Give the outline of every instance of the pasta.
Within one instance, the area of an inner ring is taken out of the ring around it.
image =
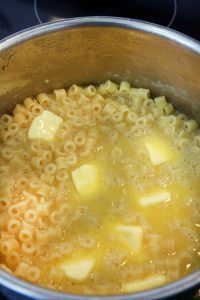
[[[149,89],[133,87],[129,82],[123,81],[118,84],[109,80],[97,86],[93,85],[83,86],[73,85],[67,89],[61,88],[49,93],[42,92],[34,98],[28,97],[20,104],[16,104],[12,114],[3,114],[0,119],[0,268],[32,283],[70,293],[104,295],[118,294],[152,288],[178,279],[199,267],[200,208],[198,187],[200,176],[200,130],[196,121],[174,110],[173,105],[167,101],[166,96],[151,97]]]

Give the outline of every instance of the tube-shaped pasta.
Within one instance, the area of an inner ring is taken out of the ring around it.
[[[16,113],[14,116],[14,120],[19,127],[26,127],[28,123],[27,117],[23,114],[21,113]]]
[[[50,103],[51,101],[49,97],[46,93],[40,93],[37,97],[37,101],[43,106],[46,108],[50,106]]]
[[[151,124],[155,122],[155,121],[154,117],[152,113],[149,113],[145,116],[148,124],[149,122]]]
[[[132,124],[136,125],[137,115],[133,112],[128,112],[126,116],[126,120],[128,123],[134,125]]]
[[[57,101],[64,101],[66,99],[67,95],[65,89],[57,89],[59,90],[54,90],[54,94]]]
[[[8,222],[7,229],[8,227],[8,232],[12,233],[13,234],[18,234],[21,228],[21,224],[20,220],[16,219],[10,219]]]
[[[177,119],[181,121],[179,122],[183,122],[188,120],[188,117],[184,114],[180,114],[180,112],[177,116]]]
[[[13,239],[13,234],[12,234],[7,231],[5,231],[1,230],[1,240],[4,240]]]
[[[50,175],[54,175],[56,173],[56,169],[57,169],[55,164],[53,163],[48,163],[47,165],[46,163],[44,170],[46,174]]]
[[[154,98],[154,102],[155,102],[157,108],[159,109],[163,109],[167,104],[167,102],[165,96],[161,96]]]
[[[105,100],[100,94],[96,94],[93,98],[94,101],[97,102],[101,102],[99,103],[103,104]]]
[[[11,253],[11,252],[19,249],[19,244],[17,240],[13,238],[12,239],[4,240],[6,241],[1,241],[0,245],[0,249],[2,254],[7,255]]]
[[[110,102],[106,104],[103,109],[103,113],[108,115],[112,116],[113,113],[117,110],[116,105],[114,102]]]
[[[66,158],[67,157],[61,157],[63,156],[56,158],[55,162],[57,170],[65,168],[69,167],[68,166],[68,162]]]
[[[86,133],[82,130],[80,131],[75,135],[74,140],[75,145],[79,146],[83,146],[86,142]]]
[[[40,245],[44,245],[48,243],[50,238],[50,236],[48,230],[37,230],[36,233],[36,239],[38,244]]]
[[[123,113],[120,111],[115,111],[112,116],[112,120],[117,123],[121,122],[123,119]]]
[[[62,157],[66,155],[66,151],[63,149],[63,145],[60,145],[54,149],[55,157],[57,157],[62,156]]]
[[[37,218],[37,214],[35,210],[31,209],[30,209],[26,211],[24,215],[25,221],[27,221],[27,222],[32,224],[33,223],[35,222]]]
[[[69,119],[74,119],[76,115],[76,110],[74,108],[70,108],[70,110],[69,108],[66,114],[67,114],[67,117],[71,118]]]
[[[19,215],[23,213],[26,209],[28,204],[26,201],[23,201],[16,204],[12,204],[9,208],[8,211],[9,216],[14,218],[19,217]]]
[[[7,127],[8,133],[9,131],[12,135],[16,135],[18,133],[19,129],[19,127],[17,123],[14,122],[10,123]]]
[[[188,143],[189,142],[187,138],[181,137],[177,139],[177,145],[179,149],[183,149]]]
[[[123,81],[120,83],[119,92],[127,92],[128,93],[130,89],[131,86],[129,82],[125,81]]]
[[[37,204],[36,209],[37,212],[39,216],[44,216],[42,215],[47,216],[48,216],[51,210],[51,202],[46,202],[42,204]]]
[[[21,229],[18,236],[20,241],[24,242],[28,242],[27,243],[32,241],[33,237],[33,233],[30,229],[26,228],[27,229]]]
[[[68,95],[71,96],[79,96],[82,92],[84,95],[83,89],[80,87],[74,84],[75,85],[72,85],[68,91]]]
[[[115,125],[115,129],[116,128],[118,132],[122,133],[122,132],[126,131],[127,126],[126,123],[126,122],[120,122],[122,123],[118,123]]]
[[[145,126],[147,124],[147,120],[145,116],[144,116],[137,118],[136,123],[137,126]]]
[[[71,141],[66,141],[64,144],[64,150],[67,152],[74,152],[76,150],[76,146],[75,142]]]
[[[195,120],[191,119],[192,120],[185,121],[183,125],[183,127],[187,133],[190,133],[195,130],[198,126],[197,122]]]
[[[3,148],[1,152],[4,159],[7,160],[11,160],[13,157],[15,153],[14,150],[9,147],[4,147],[6,148]]]
[[[163,112],[162,109],[155,107],[154,109],[153,107],[151,111],[154,118],[157,119],[161,116],[163,116]]]
[[[9,202],[10,202],[8,198],[4,197],[0,197],[0,211],[7,211],[7,210],[9,206]]]
[[[139,88],[130,88],[129,91],[129,95],[130,93],[131,97],[142,99],[142,100],[149,99],[150,94],[150,90],[149,89]]]
[[[7,126],[12,123],[13,119],[12,116],[11,116],[7,114],[3,114],[0,118],[0,124],[1,124],[6,127]]]
[[[72,208],[71,207],[68,203],[65,203],[61,205],[59,209],[60,214],[63,215],[67,215],[71,213],[72,212]]]
[[[76,164],[78,160],[78,158],[76,154],[77,153],[69,153],[71,154],[67,155],[66,160],[68,166],[72,166]]]
[[[80,156],[86,156],[90,153],[96,142],[97,141],[93,138],[88,138],[86,142],[85,146],[84,146],[82,151],[80,151]]]
[[[84,104],[87,105],[88,102],[90,102],[90,98],[83,94],[80,94],[78,100],[80,104]],[[84,107],[83,106],[82,111],[85,111]]]
[[[66,181],[68,179],[69,175],[67,169],[61,169],[57,171],[56,176],[56,180],[61,181]]]
[[[43,173],[41,176],[41,181],[49,185],[52,185],[54,180],[54,176],[49,174]]]
[[[101,95],[112,94],[118,92],[118,88],[117,84],[113,83],[113,82],[109,80],[107,81],[103,84],[102,84],[98,87],[98,91]]]
[[[20,256],[18,252],[17,251],[13,251],[8,254],[6,260],[7,258],[7,263],[12,266],[14,266],[18,265],[18,264],[20,260]]]
[[[22,252],[23,254],[27,255],[34,254],[36,251],[36,244],[33,242],[23,242],[21,246]]]
[[[84,90],[85,95],[91,97],[95,96],[97,92],[96,87],[92,85],[88,85],[90,86],[87,86]]]
[[[170,115],[173,111],[174,109],[172,104],[170,103],[167,104],[167,105],[163,107],[163,113],[166,115]]]
[[[36,168],[36,169],[41,170],[43,169],[46,163],[45,159],[40,157],[32,157],[31,161],[31,165]]]
[[[37,116],[41,114],[44,110],[44,108],[40,105],[41,104],[35,103],[34,104],[30,109],[31,113],[35,116]]]
[[[144,107],[150,109],[154,107],[155,107],[155,103],[153,99],[148,99],[144,100],[144,101],[142,105]]]
[[[22,190],[20,189],[25,189],[28,185],[28,179],[24,176],[21,177],[16,180],[16,188]]]
[[[27,110],[23,105],[19,104],[17,104],[14,109],[13,111],[13,115],[16,115],[17,113],[21,113],[25,115],[27,115]]]
[[[36,205],[38,200],[37,201],[37,197],[29,192],[25,191],[22,192],[22,193],[25,198],[26,203],[28,203],[28,204],[33,206]],[[33,189],[37,189],[39,188],[39,184],[37,182],[34,181],[33,182],[29,182],[29,186]],[[36,183],[37,183],[37,187],[36,184]],[[33,185],[31,184],[33,183]]]
[[[8,220],[7,209],[5,210],[7,211],[4,211],[0,209],[0,226],[1,230],[6,229]]]
[[[49,282],[50,281],[57,282],[57,283],[61,282],[61,281],[65,275],[64,272],[65,271],[60,268],[55,266],[52,266],[48,275]]]
[[[100,102],[93,102],[91,108],[92,112],[97,116],[101,113],[102,109],[102,106]]]
[[[53,211],[50,216],[50,222],[54,224],[58,224],[60,220],[60,215],[59,211]]]
[[[34,227],[33,224],[31,224],[24,220],[21,221],[22,225],[22,229],[27,229],[33,232],[34,231]]]
[[[19,276],[23,278],[26,277],[27,271],[28,271],[30,267],[26,262],[23,261],[19,262],[19,263],[15,271],[15,273],[18,277]]]
[[[41,183],[38,189],[37,193],[42,196],[48,196],[50,192],[50,188],[51,190],[50,186],[44,183]]]
[[[12,143],[13,135],[12,133],[5,130],[2,130],[0,134],[0,136],[3,142],[8,143]]]
[[[32,98],[29,97],[25,99],[23,103],[23,104],[26,109],[31,111],[31,110],[35,103]]]
[[[52,161],[52,151],[50,150],[43,150],[43,152],[39,154],[43,159],[44,157],[45,162],[47,163],[51,161]]]
[[[125,115],[126,117],[127,112],[130,112],[130,108],[126,105],[120,105],[119,109],[121,113],[122,111],[124,117]]]

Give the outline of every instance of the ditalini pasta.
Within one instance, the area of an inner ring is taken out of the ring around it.
[[[174,110],[173,106],[163,95],[152,99],[149,89],[132,87],[130,83],[125,81],[117,84],[109,80],[97,86],[90,85],[83,87],[74,84],[68,90],[58,89],[49,94],[41,92],[36,98],[28,97],[14,108],[12,114],[3,114],[0,119],[0,268],[32,283],[58,290],[79,294],[112,294],[129,293],[154,288],[178,279],[199,267],[200,249],[200,196],[199,192],[200,174],[200,130],[196,121]]]

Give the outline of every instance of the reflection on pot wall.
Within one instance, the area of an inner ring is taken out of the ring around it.
[[[44,36],[38,37],[18,45],[0,54],[0,91],[1,101],[0,110],[4,111],[11,108],[16,102],[21,101],[26,96],[33,96],[42,91],[49,91],[54,88],[58,88],[62,86],[68,86],[74,83],[82,84],[93,83],[105,80],[109,78],[115,81],[128,80],[137,86],[141,86],[150,88],[154,94],[161,93],[166,94],[173,103],[179,108],[192,113],[197,119],[200,108],[199,95],[200,61],[198,55],[164,38],[140,31],[125,29],[117,29],[110,27],[85,27],[68,30],[65,30]]]

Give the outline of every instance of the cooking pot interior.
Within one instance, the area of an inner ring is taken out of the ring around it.
[[[128,21],[124,21],[124,26],[104,22],[90,25],[80,21],[77,26],[71,25],[69,21],[61,22],[62,26],[47,25],[9,38],[0,44],[0,113],[9,112],[16,103],[22,102],[25,97],[29,96],[33,97],[42,92],[49,92],[55,89],[69,86],[73,84],[95,84],[109,79],[118,82],[125,80],[129,81],[136,87],[151,88],[152,96],[163,94],[174,104],[177,109],[190,115],[200,122],[200,61],[199,50],[195,52],[190,46],[190,40],[185,45],[181,44],[181,36],[177,42],[171,37],[175,33],[168,31],[167,35],[160,34],[161,28],[146,24],[146,28],[154,28],[150,30],[139,30],[127,25]],[[192,279],[188,281],[178,287],[177,291],[190,286]],[[167,296],[175,291],[175,284],[170,292],[167,287],[161,288]],[[150,299],[151,295],[144,299]]]
[[[10,45],[14,39],[17,44],[0,52],[0,111],[1,113],[10,111],[15,104],[21,101],[27,96],[34,96],[41,92],[47,92],[62,87],[67,87],[73,83],[80,84],[97,83],[110,79],[116,82],[123,80],[127,80],[137,87],[151,88],[152,95],[165,94],[179,110],[186,112],[198,120],[199,118],[198,114],[200,110],[200,60],[198,54],[169,39],[159,36],[159,27],[157,35],[143,31],[127,28],[121,28],[118,26],[86,26],[88,25],[69,28],[64,28],[55,32],[47,32],[37,36],[27,36],[27,40],[21,42],[21,37],[15,37],[10,39]]]

